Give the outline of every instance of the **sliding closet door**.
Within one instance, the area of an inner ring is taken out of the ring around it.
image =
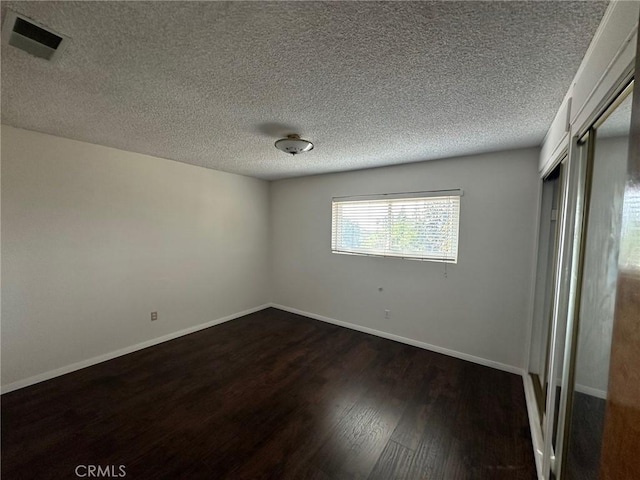
[[[568,480],[594,480],[598,479],[604,425],[606,400],[608,395],[608,378],[612,338],[620,242],[620,228],[622,216],[622,202],[627,168],[632,96],[628,88],[614,103],[611,109],[591,129],[587,140],[591,145],[591,156],[587,170],[586,207],[580,263],[579,288],[577,298],[577,315],[574,327],[573,338],[571,394],[568,399],[567,410],[567,424],[563,431],[568,433],[564,456],[562,478]]]
[[[633,104],[630,149],[627,165],[626,182],[623,200],[623,211],[620,241],[619,271],[617,282],[617,294],[609,376],[609,394],[607,400],[603,445],[600,464],[601,480],[612,480],[628,478],[640,479],[640,94],[637,90]],[[640,62],[636,56],[636,79],[640,79]],[[640,35],[637,49],[640,53]]]

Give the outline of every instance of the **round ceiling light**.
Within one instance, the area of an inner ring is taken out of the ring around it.
[[[313,149],[314,145],[310,142],[306,140],[300,138],[300,136],[296,134],[292,134],[287,136],[287,138],[281,139],[275,142],[275,147],[284,152],[294,155],[302,153],[307,152]]]

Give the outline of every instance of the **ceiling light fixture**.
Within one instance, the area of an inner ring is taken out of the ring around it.
[[[313,143],[306,140],[300,138],[299,134],[291,134],[286,137],[288,138],[281,139],[275,142],[275,147],[284,152],[294,155],[306,152],[312,150],[314,147]]]

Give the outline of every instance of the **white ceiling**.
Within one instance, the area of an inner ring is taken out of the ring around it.
[[[496,2],[2,2],[2,19],[9,7],[73,39],[59,61],[53,64],[2,44],[2,122],[9,125],[245,175],[271,179],[405,163],[502,149],[539,145],[575,73],[607,5],[603,2],[566,1]],[[314,151],[293,157],[273,148],[274,140],[289,133],[298,133],[315,144]]]

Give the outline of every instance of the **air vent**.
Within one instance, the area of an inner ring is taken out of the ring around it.
[[[3,41],[8,44],[25,51],[37,57],[52,61],[59,57],[68,42],[67,38],[21,15],[14,12],[8,11],[6,16],[2,34]]]

